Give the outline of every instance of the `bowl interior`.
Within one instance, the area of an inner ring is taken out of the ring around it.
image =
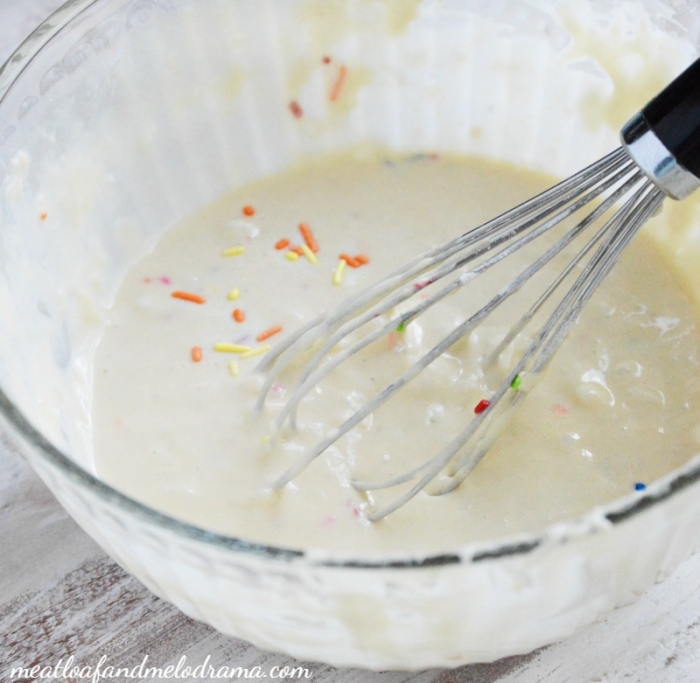
[[[0,82],[0,386],[10,403],[54,447],[86,472],[94,472],[91,444],[91,358],[108,310],[127,268],[150,249],[169,228],[228,189],[284,169],[311,155],[363,145],[380,145],[398,151],[449,151],[503,160],[564,177],[615,147],[619,128],[631,114],[694,58],[700,21],[688,3],[595,3],[451,2],[327,3],[296,0],[283,3],[179,0],[175,2],[98,0],[72,4],[52,19],[6,67]],[[700,254],[688,248],[700,236],[700,204],[690,202],[651,229],[697,299],[700,294]],[[346,104],[334,110],[328,107],[322,57],[331,51],[350,68]],[[303,101],[303,117],[292,115]]]

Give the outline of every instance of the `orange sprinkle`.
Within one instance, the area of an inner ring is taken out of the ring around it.
[[[338,71],[338,75],[331,89],[329,96],[329,100],[333,102],[337,101],[341,93],[346,80],[348,70],[345,65],[341,65]]]
[[[320,250],[314,236],[308,224],[304,223],[300,223],[298,227],[301,234],[306,244],[312,252],[316,253]]]
[[[278,250],[282,250],[289,246],[290,242],[288,239],[284,238],[278,241],[275,245],[275,249]]]
[[[290,110],[293,115],[297,118],[301,118],[303,115],[303,110],[297,101],[291,101],[289,105]]]
[[[257,342],[262,342],[277,334],[281,332],[283,328],[279,325],[272,327],[259,334],[256,338]]]
[[[364,265],[369,264],[370,260],[367,256],[362,254],[355,255],[355,259],[360,265]]]
[[[191,350],[191,358],[193,362],[198,363],[202,361],[203,357],[203,352],[202,348],[198,346],[194,346]]]
[[[198,295],[187,292],[181,291],[175,291],[171,293],[172,298],[174,298],[199,304],[203,304],[207,301],[204,298]]]
[[[353,268],[358,268],[361,264],[357,259],[345,253],[341,253],[339,258],[345,261],[347,265]]]
[[[248,205],[243,207],[242,212],[245,216],[250,216],[248,217],[255,215],[255,209],[252,205]]]
[[[42,221],[47,219],[48,215],[48,212],[45,211],[40,214],[40,218]]]
[[[240,308],[236,308],[233,312],[232,316],[235,321],[239,323],[241,323],[245,321],[245,314]]]
[[[301,247],[299,246],[295,246],[297,247],[291,247],[290,250],[291,251],[301,256],[303,255],[303,251]]]

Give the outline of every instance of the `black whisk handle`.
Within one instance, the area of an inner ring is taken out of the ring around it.
[[[696,176],[700,178],[700,59],[698,59],[642,109],[642,114],[657,137],[682,166]]]
[[[646,174],[668,195],[676,199],[683,199],[700,187],[700,59],[698,59],[645,106],[622,130],[622,139],[630,154]]]

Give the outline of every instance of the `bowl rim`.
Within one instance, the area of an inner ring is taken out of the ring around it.
[[[529,554],[553,543],[561,544],[605,530],[610,531],[617,525],[657,505],[700,480],[700,456],[693,457],[687,463],[649,484],[643,492],[629,494],[594,508],[578,518],[550,525],[536,532],[507,535],[487,541],[472,542],[445,552],[428,552],[409,557],[402,553],[380,557],[359,555],[354,558],[349,552],[315,549],[301,550],[248,541],[229,535],[212,531],[161,512],[117,490],[77,463],[45,438],[12,402],[0,385],[0,415],[15,434],[26,440],[37,454],[61,473],[108,504],[112,504],[146,522],[189,539],[226,550],[276,561],[302,561],[315,566],[355,569],[408,569],[472,563]],[[68,0],[32,31],[0,67],[0,108],[9,91],[20,78],[25,69],[49,42],[81,15],[103,0]],[[24,453],[14,438],[1,438],[0,445]]]

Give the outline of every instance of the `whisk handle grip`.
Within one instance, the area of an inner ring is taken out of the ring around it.
[[[684,199],[700,187],[700,59],[698,59],[654,98],[624,126],[621,132],[622,141],[630,155],[645,174],[667,195],[675,199]]]
[[[645,106],[641,112],[653,132],[679,164],[700,179],[700,59],[698,59]]]

